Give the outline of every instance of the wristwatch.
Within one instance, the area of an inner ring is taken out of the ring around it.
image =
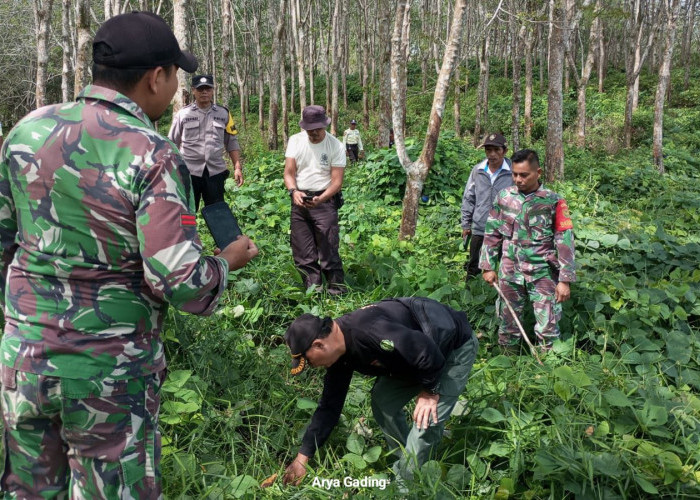
[[[294,192],[298,191],[297,190],[296,188],[292,188],[288,190],[289,195],[292,196],[293,196]]]

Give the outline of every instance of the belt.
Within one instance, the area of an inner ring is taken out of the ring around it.
[[[300,190],[304,192],[309,196],[318,196],[325,192],[325,189],[320,191],[316,191],[302,190],[304,189]]]

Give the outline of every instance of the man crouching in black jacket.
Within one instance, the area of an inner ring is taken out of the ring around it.
[[[414,297],[384,300],[344,315],[334,320],[304,313],[291,324],[284,337],[292,356],[292,375],[298,375],[308,365],[327,368],[322,396],[304,436],[297,457],[285,470],[284,483],[299,484],[306,473],[306,464],[317,448],[324,444],[339,419],[354,370],[377,378],[372,391],[372,406],[374,417],[399,457],[393,468],[398,478],[409,479],[414,469],[423,464],[441,440],[444,426],[465,386],[478,350],[478,342],[463,312],[456,311],[431,299]],[[413,416],[414,425],[409,426],[403,407],[415,397],[417,402]]]

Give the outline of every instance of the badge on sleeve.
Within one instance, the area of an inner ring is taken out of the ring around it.
[[[571,220],[568,206],[566,200],[560,199],[557,203],[556,209],[555,220],[555,231],[563,231],[573,229],[573,224]]]
[[[226,133],[230,134],[231,135],[237,135],[238,133],[237,129],[236,128],[235,123],[230,113],[229,112],[228,119],[228,120],[226,128]]]
[[[195,215],[187,214],[181,214],[180,220],[181,226],[196,226],[196,217]]]

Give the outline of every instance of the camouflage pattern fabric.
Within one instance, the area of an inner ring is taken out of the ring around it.
[[[536,319],[535,332],[539,342],[548,347],[559,334],[557,323],[561,315],[561,304],[555,303],[555,287],[558,282],[572,282],[576,279],[574,258],[575,254],[573,226],[569,217],[565,200],[556,193],[541,186],[534,192],[526,195],[520,192],[515,185],[500,192],[496,198],[487,220],[483,245],[481,250],[479,266],[484,271],[495,271],[500,260],[498,269],[499,285],[516,312],[520,316],[528,295],[533,306]],[[517,343],[519,338],[518,327],[505,305],[500,304],[501,322],[499,333],[499,343],[503,345]]]
[[[161,481],[159,476],[160,440],[157,424],[160,396],[159,392],[164,373],[158,373],[135,379],[90,381],[50,377],[15,370],[2,365],[2,397],[4,425],[5,469],[0,482],[3,491],[12,498],[23,498],[150,499],[161,498]]]
[[[500,256],[499,278],[506,281],[521,283],[537,280],[548,276],[556,281],[571,282],[576,280],[574,260],[574,241],[573,228],[558,230],[556,216],[558,208],[565,207],[565,201],[556,193],[542,187],[532,193],[525,195],[519,192],[517,186],[512,186],[503,190],[497,195],[487,221],[479,266],[483,270],[495,270]]]
[[[528,296],[533,308],[536,322],[535,327],[535,335],[539,344],[548,348],[560,334],[557,324],[561,317],[561,303],[556,303],[555,296],[556,283],[550,277],[546,277],[520,284],[511,281],[499,280],[499,286],[513,308],[518,318],[522,318],[525,303]],[[502,300],[499,306],[499,310],[501,321],[498,334],[498,341],[500,345],[517,346],[521,341],[521,334],[516,322]]]
[[[197,234],[188,171],[175,146],[155,131],[149,119],[134,101],[114,91],[100,86],[88,86],[74,102],[44,107],[29,114],[8,135],[0,153],[0,287],[6,322],[0,350],[0,363],[24,372],[74,379],[136,379],[165,369],[164,351],[159,335],[168,303],[188,313],[211,314],[226,286],[228,269],[225,259],[201,256],[202,246]]]

